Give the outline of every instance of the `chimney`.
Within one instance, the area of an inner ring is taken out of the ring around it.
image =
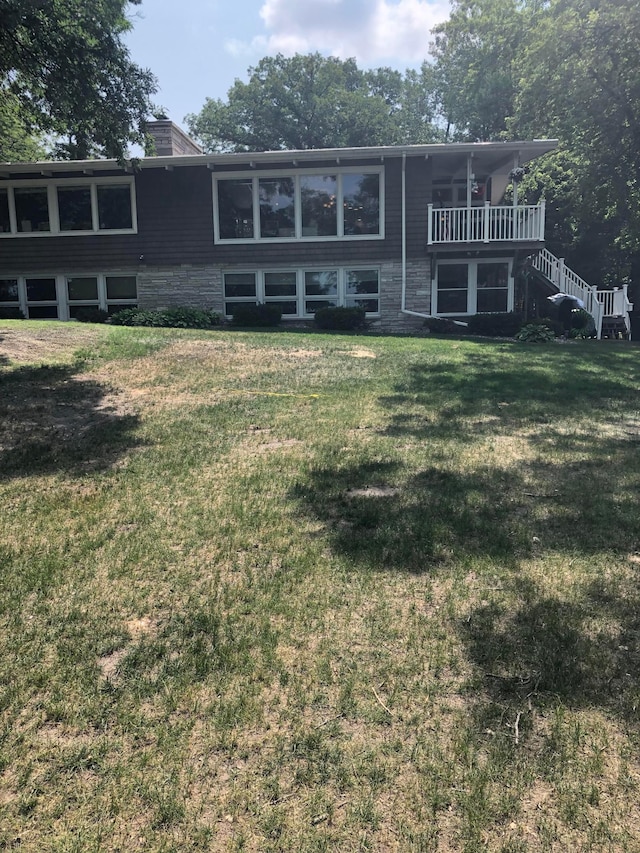
[[[202,148],[198,145],[178,126],[169,118],[146,122],[146,131],[153,138],[156,149],[156,156],[198,155],[203,153]]]

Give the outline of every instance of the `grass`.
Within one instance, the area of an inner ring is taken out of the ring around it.
[[[635,346],[614,342],[532,346],[481,341],[135,329],[5,321],[0,330],[0,848],[27,851],[464,851],[639,851],[640,570],[640,367]]]

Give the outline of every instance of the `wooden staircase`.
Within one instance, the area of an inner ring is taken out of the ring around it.
[[[593,317],[598,340],[604,337],[623,337],[630,339],[631,333],[630,313],[633,309],[633,304],[629,302],[627,285],[610,290],[600,290],[596,287],[587,283],[564,263],[564,259],[558,258],[543,247],[532,259],[532,266],[556,292],[562,292],[581,299],[586,309]]]

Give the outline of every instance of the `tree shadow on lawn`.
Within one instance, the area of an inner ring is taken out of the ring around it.
[[[139,422],[137,415],[126,411],[109,389],[94,381],[76,378],[77,366],[42,366],[38,367],[22,367],[0,375],[0,480],[59,471],[75,474],[110,467],[125,451],[140,443],[134,432]]]
[[[555,348],[544,352],[519,349],[513,345],[505,345],[490,353],[466,353],[464,358],[432,364],[408,365],[406,379],[397,385],[394,394],[381,398],[380,403],[389,410],[390,418],[386,433],[393,436],[412,435],[417,438],[452,437],[461,433],[468,435],[471,419],[474,431],[494,432],[497,419],[512,427],[518,420],[524,425],[553,423],[557,418],[609,414],[625,404],[633,406],[636,401],[640,374],[637,363],[637,352],[590,351]]]
[[[640,651],[638,644],[640,621],[639,567],[622,581],[619,575],[604,576],[569,590],[566,599],[547,595],[529,578],[513,576],[510,592],[518,604],[484,603],[458,623],[458,632],[466,647],[469,660],[475,664],[476,674],[469,688],[476,696],[477,703],[474,714],[478,731],[493,729],[509,710],[523,713],[522,731],[526,732],[532,707],[553,707],[560,703],[573,707],[600,707],[637,726],[640,701]]]
[[[640,546],[640,475],[637,470],[639,443],[620,439],[599,440],[590,460],[570,460],[561,464],[535,460],[511,468],[493,464],[478,464],[472,472],[457,471],[437,464],[408,476],[402,462],[376,462],[317,469],[295,487],[292,495],[309,512],[324,523],[333,550],[348,557],[355,566],[423,573],[442,563],[487,557],[515,570],[521,561],[540,549],[586,555],[609,551],[627,554]]]
[[[482,603],[456,626],[476,672],[470,687],[475,694],[474,726],[479,733],[503,724],[504,714],[522,713],[522,737],[531,721],[528,704],[599,706],[626,720],[636,719],[640,703],[639,672],[640,600],[635,552],[640,551],[640,431],[637,420],[637,366],[627,363],[619,376],[607,376],[619,362],[608,352],[595,365],[561,357],[553,363],[565,372],[550,371],[535,364],[524,375],[520,367],[496,369],[495,359],[475,355],[454,367],[413,366],[398,393],[381,401],[390,411],[385,435],[411,437],[416,445],[439,440],[431,467],[408,473],[405,463],[394,461],[338,465],[314,470],[293,492],[306,511],[324,523],[331,548],[357,568],[436,574],[448,564],[477,565],[476,559],[491,559],[502,576],[503,591],[495,599],[507,603]],[[450,465],[459,442],[469,443],[488,434],[518,437],[536,451],[514,461],[484,458],[470,471]],[[523,560],[549,553],[577,562],[574,585],[563,598],[544,591],[522,571]],[[579,561],[603,563],[602,555],[612,555],[612,573],[595,581],[583,571]],[[552,426],[556,417],[566,423],[576,418],[576,433]],[[582,415],[593,416],[594,422],[581,426]],[[503,415],[499,403],[508,402],[508,415]],[[454,411],[450,416],[442,407],[447,401]],[[627,575],[620,567],[629,556]],[[484,421],[489,412],[498,418]]]

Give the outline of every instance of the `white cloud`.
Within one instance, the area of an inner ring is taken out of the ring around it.
[[[267,34],[246,43],[235,42],[226,44],[227,50],[237,56],[242,53],[258,55],[272,54],[280,52],[286,55],[318,51],[343,58],[354,57],[363,65],[383,64],[410,65],[418,63],[427,56],[431,29],[449,16],[449,0],[305,0],[264,0],[260,13]]]

